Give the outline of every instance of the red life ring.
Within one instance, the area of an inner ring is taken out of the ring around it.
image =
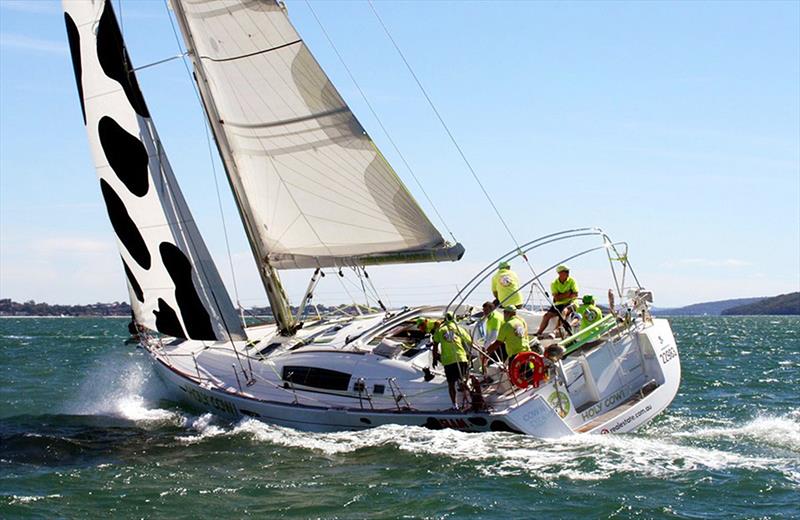
[[[544,361],[542,356],[533,352],[528,351],[517,354],[513,359],[509,368],[509,375],[511,383],[520,388],[526,388],[530,386],[537,389],[545,378],[546,374]],[[532,365],[532,371],[530,365]]]

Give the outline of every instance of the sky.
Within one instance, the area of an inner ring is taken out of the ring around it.
[[[630,244],[629,257],[641,283],[653,291],[659,308],[738,297],[768,296],[800,290],[800,2],[377,2],[377,9],[519,242],[561,230],[595,226]],[[47,0],[0,0],[0,298],[70,304],[126,300],[125,276],[97,183],[80,110],[59,2]],[[473,274],[514,246],[365,1],[310,1],[360,86],[455,236],[468,250],[461,262],[370,268],[370,278],[391,305],[438,303],[448,300]],[[205,119],[181,59],[139,71],[138,79],[179,182],[231,295],[247,308],[267,302],[219,160],[209,153]],[[317,24],[305,1],[287,1],[290,18],[358,118],[439,229],[448,234],[391,146]],[[180,53],[162,0],[114,0],[132,61],[137,68]],[[355,279],[337,280],[327,276],[314,294],[318,303],[334,304],[362,298]],[[580,261],[571,273],[583,287],[598,294],[609,286],[600,269],[609,263],[602,258],[596,267]],[[281,273],[292,301],[298,302],[311,274],[305,270]],[[531,263],[539,270],[575,252],[566,247],[533,254]]]

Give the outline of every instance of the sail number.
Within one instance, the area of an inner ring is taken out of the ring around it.
[[[664,350],[659,354],[662,364],[666,364],[678,356],[676,349],[672,346],[670,346]]]

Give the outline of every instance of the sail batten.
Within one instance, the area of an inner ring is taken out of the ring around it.
[[[177,18],[198,74],[202,94],[227,167],[237,201],[259,262],[267,262],[271,268],[293,268],[348,264],[365,259],[374,262],[458,260],[460,254],[442,238],[336,90],[291,23],[282,5],[272,0],[173,0]]]

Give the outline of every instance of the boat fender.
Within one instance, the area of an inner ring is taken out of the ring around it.
[[[542,356],[536,353],[528,351],[529,352],[523,352],[515,356],[509,368],[509,376],[511,383],[520,388],[526,388],[531,385],[534,388],[538,388],[541,382],[545,380],[546,372],[544,360]]]

